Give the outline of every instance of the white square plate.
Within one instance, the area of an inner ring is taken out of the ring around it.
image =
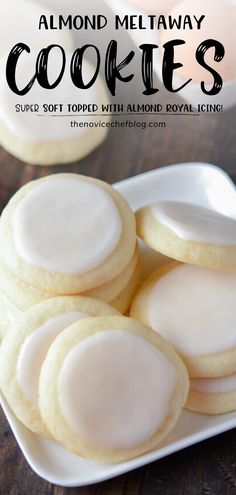
[[[157,460],[191,445],[228,430],[236,426],[236,412],[217,416],[207,416],[184,411],[173,431],[158,449],[140,457],[123,463],[105,463],[90,461],[70,453],[57,443],[32,433],[19,422],[10,409],[1,395],[0,397],[2,406],[17,441],[30,466],[39,476],[52,483],[66,487],[81,486],[96,483],[116,476]],[[229,199],[227,212],[222,212],[236,218],[236,197],[234,185],[225,173],[215,167],[205,164],[180,164],[146,173],[123,181],[114,186],[124,195],[134,209],[154,201],[160,195],[167,199],[176,199],[181,196],[181,200],[201,202],[217,210],[222,204],[222,198]],[[167,185],[174,182],[176,186],[174,197],[172,188],[171,198]]]

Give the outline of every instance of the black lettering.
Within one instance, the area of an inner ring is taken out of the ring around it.
[[[71,77],[74,84],[77,88],[82,89],[87,89],[91,87],[93,85],[97,78],[99,72],[101,60],[100,54],[98,49],[96,46],[87,44],[89,45],[85,45],[81,48],[78,48],[74,53],[71,62]],[[90,48],[91,48],[95,50],[97,60],[97,64],[96,66],[94,75],[91,79],[87,84],[84,83],[83,78],[82,71],[83,59],[85,51]]]
[[[146,89],[143,93],[143,94],[148,96],[157,93],[159,90],[156,88],[154,88],[153,77],[153,50],[159,47],[157,46],[159,45],[146,44],[142,44],[139,48],[143,51],[142,58],[142,76]]]
[[[131,51],[125,59],[121,63],[117,65],[117,42],[114,40],[112,40],[109,45],[107,50],[106,57],[105,70],[105,74],[107,85],[113,97],[116,93],[116,81],[117,79],[123,82],[128,82],[132,80],[134,76],[134,74],[124,77],[119,72],[124,69],[130,62],[133,59],[135,52]]]
[[[14,46],[9,55],[7,60],[6,69],[6,76],[7,82],[11,90],[16,94],[20,96],[23,96],[27,94],[30,90],[34,83],[36,78],[36,74],[32,77],[28,84],[24,88],[20,90],[17,85],[16,82],[16,69],[18,61],[19,58],[24,51],[25,51],[30,54],[30,49],[26,44],[22,43],[19,43]]]
[[[207,50],[213,47],[215,48],[215,52],[214,59],[217,62],[221,62],[225,54],[225,50],[223,45],[218,41],[212,39],[208,39],[201,43],[197,49],[196,55],[196,59],[199,64],[209,72],[211,73],[214,79],[213,85],[211,89],[207,91],[204,81],[201,82],[201,88],[204,93],[211,96],[217,95],[221,90],[223,86],[223,81],[220,75],[211,67],[204,61],[205,54]]]
[[[197,17],[195,15],[193,16],[197,24],[197,29],[200,30],[201,28],[201,24],[205,18],[205,15],[202,15],[198,20]]]
[[[53,89],[58,86],[61,81],[64,74],[66,62],[66,57],[64,49],[61,46],[52,44],[45,48],[40,51],[36,63],[36,76],[40,86],[46,89]],[[62,67],[60,73],[54,83],[50,83],[48,79],[48,58],[51,50],[55,48],[59,48],[62,54]]]
[[[50,29],[48,27],[47,19],[45,15],[41,15],[39,22],[39,30],[43,29],[42,28],[43,26],[45,30],[46,30]]]
[[[124,26],[126,30],[128,27],[128,15],[125,15],[123,19],[120,18],[119,15],[116,15],[115,18],[115,29],[118,30],[119,28]]]
[[[62,30],[64,26],[65,27],[68,27],[69,30],[72,30],[72,17],[70,14],[66,19],[61,15],[59,15],[59,29]]]
[[[162,45],[165,49],[163,60],[162,74],[163,78],[163,83],[166,89],[171,92],[175,93],[179,91],[185,87],[192,80],[190,79],[181,86],[178,88],[174,89],[173,86],[173,74],[174,70],[183,66],[183,64],[174,62],[174,46],[178,46],[186,43],[182,40],[172,40]]]

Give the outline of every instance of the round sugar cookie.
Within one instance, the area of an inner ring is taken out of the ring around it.
[[[80,89],[72,82],[70,71],[70,65],[74,52],[65,50],[66,61],[65,72],[60,82],[55,88],[44,90],[36,80],[27,94],[19,98],[7,84],[4,70],[1,71],[0,82],[0,143],[9,152],[24,162],[40,165],[52,165],[76,161],[81,159],[91,152],[102,143],[107,134],[110,118],[109,114],[101,116],[100,108],[101,104],[108,105],[109,101],[108,93],[104,83],[99,75],[94,83],[90,88]],[[20,89],[25,87],[35,72],[36,63],[39,52],[32,49],[30,53],[23,53],[18,60],[17,69],[17,84]],[[48,72],[50,81],[56,81],[62,69],[63,54],[59,48],[53,48],[50,53],[48,64]],[[84,84],[87,85],[93,78],[96,70],[89,62],[83,59],[82,67]],[[24,110],[26,104],[31,107],[31,111]],[[1,66],[6,66],[6,60],[2,60]],[[80,78],[79,72],[76,80]]]
[[[185,263],[197,265],[208,268],[236,271],[236,219],[231,218],[206,208],[191,204],[167,201],[163,201],[153,205],[142,208],[136,212],[137,228],[137,234],[142,239],[153,249],[171,258]]]
[[[150,326],[170,341],[176,350],[182,357],[191,377],[216,377],[230,374],[236,372],[236,321],[235,310],[236,274],[229,272],[210,270],[192,265],[179,264],[174,262],[153,273],[140,288],[134,299],[131,308],[131,316]]]
[[[56,339],[50,349],[41,371],[39,399],[41,414],[53,437],[72,451],[90,459],[116,461],[120,461],[141,455],[155,447],[167,434],[172,429],[178,418],[187,396],[189,385],[187,372],[182,362],[169,343],[152,330],[129,318],[116,316],[89,319],[75,323]]]
[[[38,406],[38,384],[41,367],[51,344],[58,334],[64,329],[80,318],[85,318],[93,316],[100,316],[115,315],[119,314],[116,310],[105,303],[97,300],[80,296],[68,296],[47,300],[35,306],[26,312],[12,324],[11,328],[3,340],[0,351],[0,387],[7,401],[17,417],[31,430],[35,432],[46,436],[50,436],[40,414]]]
[[[57,294],[44,292],[40,291],[36,288],[28,285],[16,277],[8,268],[0,257],[0,289],[4,295],[5,294],[9,301],[14,301],[14,305],[22,311],[26,311],[31,307],[43,301],[43,300],[58,296]],[[128,264],[117,277],[113,280],[96,288],[81,294],[86,297],[90,297],[102,300],[108,303],[117,298],[130,281],[136,270],[139,260],[139,250],[137,245],[133,256]]]
[[[0,254],[8,268],[21,280],[27,284],[43,292],[51,292],[55,294],[71,294],[81,293],[106,283],[118,276],[127,265],[134,254],[136,242],[135,216],[123,197],[108,184],[99,180],[75,174],[56,174],[31,182],[19,190],[12,198],[4,210],[1,217],[0,242]]]
[[[199,413],[212,415],[221,414],[236,410],[236,373],[228,376],[215,378],[196,378],[190,380],[190,389],[187,401],[185,405],[186,409]]]

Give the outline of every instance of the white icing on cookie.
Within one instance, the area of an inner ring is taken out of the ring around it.
[[[37,185],[21,200],[15,210],[13,218],[14,240],[19,255],[31,264],[51,272],[66,274],[73,274],[84,273],[97,267],[113,252],[119,240],[121,234],[122,224],[118,209],[110,195],[96,184],[77,178],[57,175]]]
[[[26,339],[21,348],[17,364],[17,373],[16,375],[18,383],[27,399],[37,408],[38,406],[38,390],[39,378],[42,365],[50,346],[60,332],[79,319],[85,318],[89,316],[88,314],[81,312],[68,312],[49,319],[42,325],[34,330]]]
[[[9,87],[6,81],[5,69],[1,71],[0,84],[0,118],[9,130],[18,138],[30,143],[49,143],[61,141],[81,139],[81,148],[83,144],[83,137],[90,133],[106,133],[106,124],[111,117],[101,115],[100,104],[107,104],[109,100],[106,88],[100,75],[91,87],[86,89],[79,89],[73,84],[70,74],[70,65],[73,52],[66,51],[66,65],[64,75],[58,86],[53,89],[43,89],[36,80],[29,92],[23,96],[16,95]],[[22,53],[18,61],[16,75],[17,86],[22,89],[27,85],[35,73],[35,67],[38,53],[31,49],[31,53]],[[57,80],[62,68],[62,54],[59,48],[54,48],[49,55],[48,70],[48,78],[51,84]],[[84,59],[82,73],[84,84],[88,83],[93,77],[96,69]],[[24,105],[32,105],[34,110],[38,104],[37,111],[23,111]],[[15,110],[18,104],[22,105],[19,112]],[[75,105],[85,105],[85,107],[76,109]],[[74,105],[74,111],[67,105]],[[71,127],[71,122],[78,122]]]
[[[164,201],[155,204],[152,208],[152,213],[157,221],[169,229],[180,238],[187,241],[193,241],[208,244],[213,244],[229,246],[236,246],[236,219],[230,218],[212,210],[196,205],[188,203],[184,203],[173,201]]]
[[[148,303],[148,324],[170,341],[181,354],[188,356],[202,356],[222,352],[236,347],[236,322],[235,305],[236,283],[236,274],[222,271],[210,270],[190,265],[181,265],[169,271],[152,286]]]
[[[173,366],[159,350],[139,336],[124,330],[116,330],[110,329],[90,337],[78,344],[66,357],[59,378],[58,385],[60,406],[67,422],[83,439],[108,448],[132,448],[145,442],[155,433],[165,420],[169,412],[169,403],[173,393],[176,381],[176,372]]]
[[[192,378],[190,381],[190,389],[198,391],[207,394],[211,394],[226,393],[236,391],[236,373],[228,376],[215,378]]]

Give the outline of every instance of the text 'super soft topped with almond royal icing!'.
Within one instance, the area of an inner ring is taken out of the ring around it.
[[[26,162],[42,165],[51,165],[59,163],[66,163],[81,159],[88,154],[105,139],[107,132],[107,124],[110,118],[109,116],[95,116],[101,104],[106,105],[109,101],[107,91],[100,76],[92,87],[85,90],[79,89],[71,82],[69,62],[73,52],[66,51],[67,62],[64,75],[60,83],[56,88],[46,91],[35,81],[29,93],[19,98],[6,84],[5,74],[3,70],[0,79],[0,142],[6,149],[18,158]],[[35,72],[35,66],[38,53],[31,49],[31,53],[21,57],[17,67],[17,79],[19,87],[24,87]],[[60,72],[62,61],[62,55],[59,49],[54,48],[53,53],[49,58],[48,79],[55,80]],[[86,85],[94,75],[94,68],[85,60],[83,64],[83,77]],[[77,105],[77,124],[71,127],[71,122],[74,118],[75,112],[70,109],[72,105]]]
[[[1,242],[0,253],[5,264],[20,280],[42,291],[63,294],[79,293],[93,289],[114,279],[127,267],[135,254],[136,238],[134,215],[125,201],[111,186],[98,180],[74,174],[58,174],[34,181],[25,186],[17,192],[3,212],[1,219]]]
[[[101,460],[123,460],[139,455],[149,450],[159,443],[173,427],[185,402],[189,384],[187,374],[183,364],[169,343],[150,329],[129,318],[115,316],[80,320],[61,333],[51,346],[42,367],[39,390],[39,403],[42,416],[51,434],[70,450],[86,457]]]

